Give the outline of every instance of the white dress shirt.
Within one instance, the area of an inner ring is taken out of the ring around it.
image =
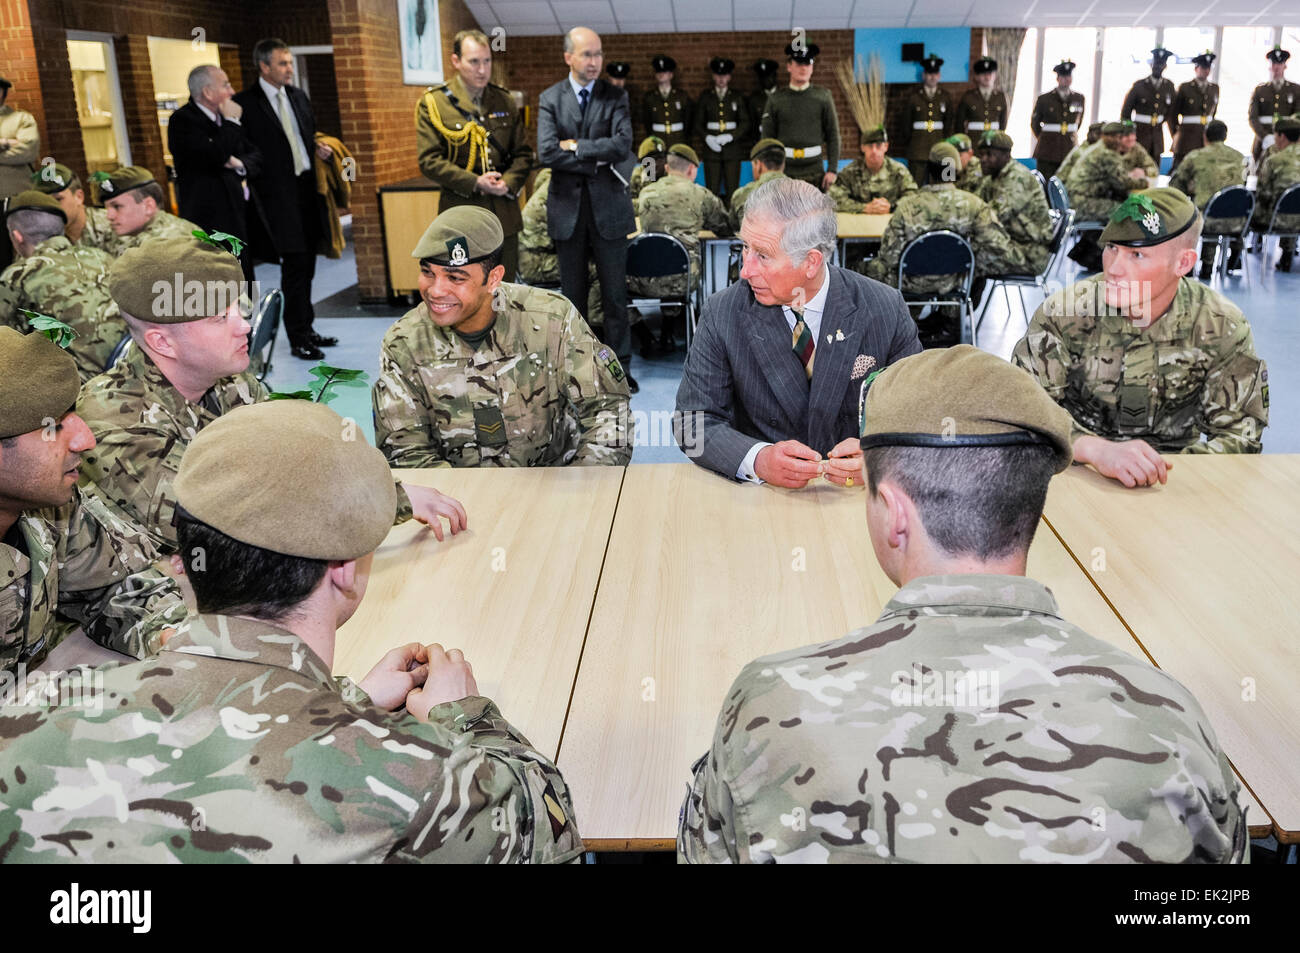
[[[823,264],[820,287],[812,299],[806,302],[803,312],[804,321],[814,341],[814,356],[818,345],[818,339],[829,288],[829,268]],[[758,453],[771,443],[759,441],[752,446],[743,459],[737,471],[737,478],[743,480],[756,483],[764,482],[754,473],[754,463]],[[782,311],[792,335],[797,321],[797,316],[788,306],[782,306]]]
[[[279,97],[284,96],[285,107],[300,147],[302,156],[306,164],[303,168],[295,169],[295,174],[299,175],[311,169],[311,154],[303,138],[295,111],[283,87],[278,88],[268,82],[263,78],[259,77],[259,84],[268,98],[272,109],[278,120],[280,113],[280,106]]]

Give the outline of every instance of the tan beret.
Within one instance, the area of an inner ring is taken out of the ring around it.
[[[246,290],[242,268],[237,258],[224,249],[194,237],[149,240],[128,250],[115,260],[108,273],[108,289],[121,311],[140,320],[161,324],[175,324],[192,322],[224,313]]]
[[[36,190],[26,190],[10,199],[6,212],[6,218],[15,212],[25,210],[34,210],[57,216],[62,221],[67,222],[66,214],[58,202],[52,195]]]
[[[366,441],[359,431],[326,405],[292,398],[238,407],[204,428],[186,449],[174,486],[177,502],[190,516],[243,543],[286,555],[321,560],[352,560],[373,552],[387,535],[396,514],[397,499],[393,478],[383,455]]]
[[[24,334],[12,328],[0,327],[0,438],[13,437],[43,428],[49,420],[58,420],[75,405],[80,385],[76,363],[73,357],[41,333]]]
[[[972,346],[966,345],[923,351],[892,364],[875,378],[868,390],[863,411],[862,449],[895,446],[942,448],[1040,444],[1052,447],[1056,455],[1056,473],[1068,467],[1072,458],[1072,420],[1068,412],[1054,402],[1029,372]]]
[[[425,232],[414,249],[410,257],[444,266],[461,266],[482,260],[501,248],[504,238],[502,226],[496,215],[484,208],[468,205],[451,207],[438,215]]]
[[[758,140],[751,149],[749,154],[750,160],[756,160],[764,152],[771,149],[780,149],[784,152],[784,144],[779,140],[771,137]]]
[[[928,161],[932,163],[945,163],[954,168],[960,168],[960,155],[956,146],[947,141],[940,141],[932,146],[928,155]]]

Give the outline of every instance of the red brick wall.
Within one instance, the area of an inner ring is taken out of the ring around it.
[[[341,104],[342,139],[355,156],[357,178],[353,185],[353,235],[360,294],[363,299],[384,298],[387,287],[377,193],[378,186],[421,175],[416,160],[414,111],[424,87],[402,85],[395,0],[329,0],[329,20],[333,38],[336,76]],[[458,31],[479,26],[461,0],[438,0],[444,62],[450,64],[451,40]]]
[[[43,147],[46,140],[47,118],[41,90],[37,54],[33,41],[29,14],[25,0],[0,0],[0,73],[14,84],[7,98],[8,104],[31,113],[37,122]]]

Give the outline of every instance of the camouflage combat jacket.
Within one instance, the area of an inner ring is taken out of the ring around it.
[[[837,212],[862,213],[864,205],[877,198],[888,199],[891,212],[902,195],[917,190],[916,183],[907,168],[901,163],[886,157],[880,169],[872,173],[863,159],[855,159],[841,171],[827,192],[835,202]]]
[[[689,258],[691,288],[698,284],[701,268],[699,231],[707,229],[722,237],[731,231],[728,215],[719,198],[706,188],[677,175],[669,174],[644,186],[636,203],[642,231],[667,233],[677,238],[685,247]],[[635,294],[659,296],[660,295],[686,295],[685,283],[679,275],[653,278],[629,277],[629,289]]]

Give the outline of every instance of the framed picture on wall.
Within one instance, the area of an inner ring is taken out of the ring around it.
[[[403,84],[425,86],[444,82],[444,77],[441,48],[441,38],[438,7],[438,0],[397,0],[403,75]]]

